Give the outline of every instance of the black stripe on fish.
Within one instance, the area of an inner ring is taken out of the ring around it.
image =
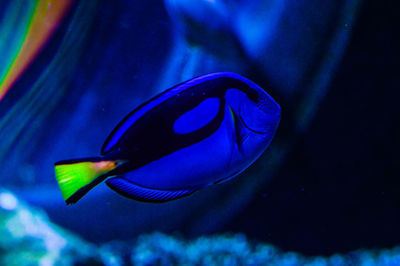
[[[243,81],[229,77],[220,77],[196,85],[186,89],[155,106],[134,121],[110,151],[106,153],[108,158],[128,159],[130,162],[124,165],[124,170],[129,170],[138,168],[152,161],[199,142],[210,136],[216,132],[220,126],[224,118],[226,101],[224,97],[227,90],[233,88],[243,91],[251,101],[257,102],[259,92]],[[176,134],[173,130],[174,121],[188,111],[194,108],[207,98],[216,97],[220,99],[220,107],[217,114],[211,121],[201,128],[187,134],[181,135]],[[142,105],[122,121],[121,125],[129,119],[128,118],[144,106]]]

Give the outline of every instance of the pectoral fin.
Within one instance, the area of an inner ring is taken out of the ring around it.
[[[246,133],[246,129],[242,121],[238,116],[233,110],[230,106],[229,108],[232,119],[235,132],[235,139],[239,149],[241,151],[242,144],[244,141],[248,136]]]

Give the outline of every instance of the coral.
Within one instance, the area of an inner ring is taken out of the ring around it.
[[[398,248],[383,250],[360,250],[345,254],[335,254],[329,257],[306,257],[300,254],[293,252],[284,252],[268,244],[251,244],[243,234],[221,235],[202,237],[192,241],[185,241],[173,236],[160,233],[152,233],[154,234],[143,235],[138,238],[137,243],[132,252],[131,261],[133,265],[235,265],[275,265],[284,266],[299,265],[318,266],[322,265],[331,266],[358,265],[400,265],[400,249]]]
[[[71,265],[77,262],[100,261],[97,257],[99,257],[96,246],[88,243],[58,226],[50,222],[45,213],[30,207],[16,198],[13,194],[5,190],[0,189],[0,265]]]

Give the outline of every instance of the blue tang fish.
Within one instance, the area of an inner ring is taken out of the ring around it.
[[[130,113],[116,126],[103,145],[100,157],[60,161],[55,164],[55,174],[63,196],[67,204],[75,203],[90,190],[104,180],[109,187],[122,195],[136,200],[150,202],[164,202],[187,196],[204,187],[226,181],[236,176],[247,168],[261,155],[271,142],[280,121],[280,107],[264,90],[249,80],[235,73],[222,72],[209,74],[188,80],[161,93],[143,104]]]

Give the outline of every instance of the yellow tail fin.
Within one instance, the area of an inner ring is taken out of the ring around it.
[[[62,161],[55,164],[55,175],[64,199],[69,204],[74,203],[77,201],[96,185],[104,180],[105,176],[108,172],[114,169],[119,165],[120,161],[87,161],[83,160],[78,160]],[[98,180],[95,182],[99,177],[104,177],[102,180]]]

